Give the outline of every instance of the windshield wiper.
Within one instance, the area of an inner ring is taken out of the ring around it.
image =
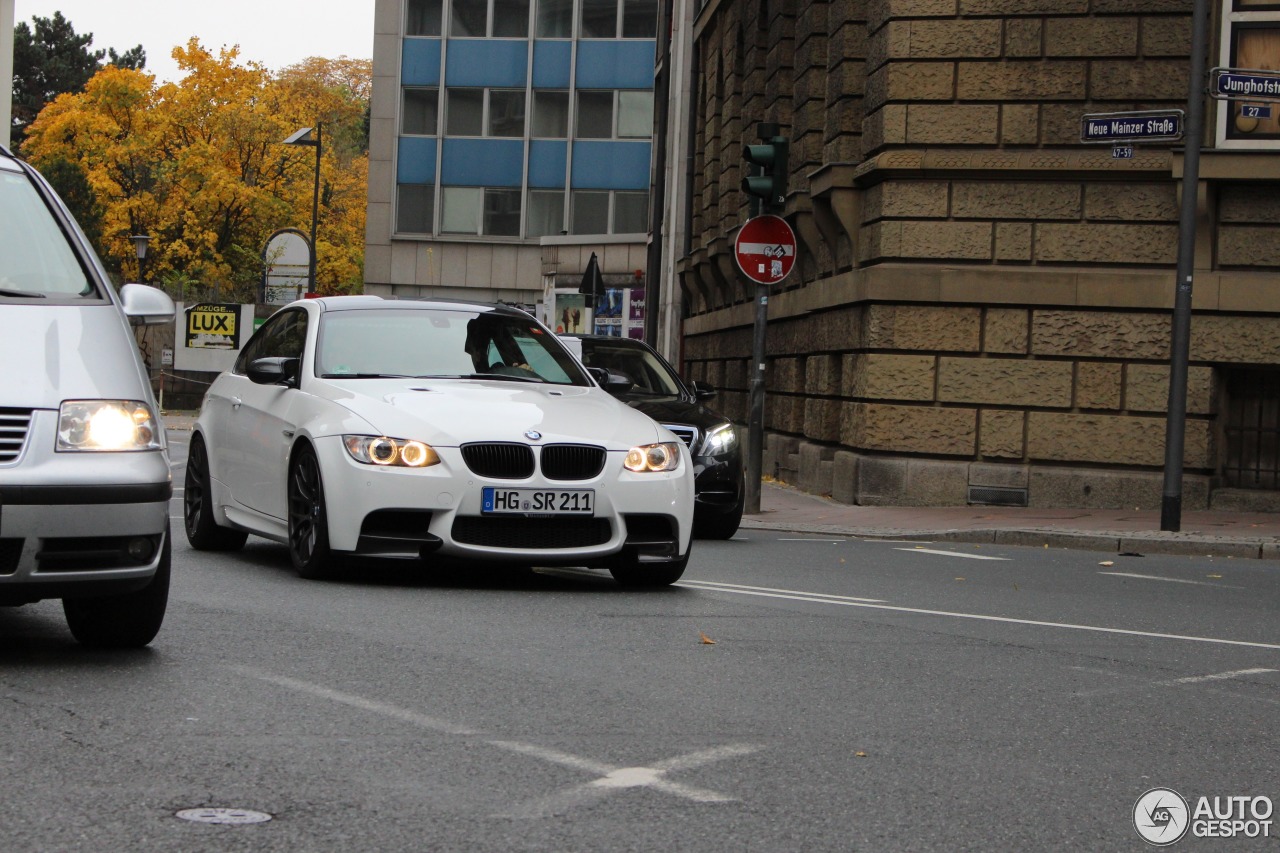
[[[5,289],[0,289],[0,296],[20,298],[47,298],[47,294],[43,293],[22,291]]]
[[[321,375],[321,378],[330,379],[375,379],[386,378],[409,379],[425,378],[425,377],[403,374],[379,373],[327,373]]]

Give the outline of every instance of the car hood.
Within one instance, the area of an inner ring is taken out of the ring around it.
[[[109,302],[80,305],[0,305],[0,365],[4,365],[5,377],[0,386],[0,406],[55,409],[66,399],[105,399],[148,400],[149,390],[132,334],[118,308]]]
[[[728,421],[727,417],[698,403],[693,403],[679,397],[633,397],[628,395],[620,398],[630,406],[661,423],[689,425],[705,431]]]
[[[353,380],[328,383],[329,398],[361,417],[387,436],[421,440],[441,447],[479,441],[553,442],[589,442],[622,451],[640,443],[671,440],[672,436],[646,416],[626,406],[599,388],[484,380]],[[541,435],[535,440],[526,435],[530,430]]]

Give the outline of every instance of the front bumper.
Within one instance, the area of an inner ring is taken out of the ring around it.
[[[458,448],[437,448],[442,463],[423,469],[383,468],[354,462],[336,437],[316,440],[326,496],[329,542],[336,551],[405,556],[429,553],[477,559],[526,561],[539,565],[603,565],[626,548],[634,549],[642,560],[674,560],[689,552],[694,501],[692,460],[683,449],[680,468],[672,472],[636,474],[622,468],[623,452],[609,452],[602,473],[587,480],[551,481],[538,473],[519,481],[483,478],[469,471]],[[481,490],[487,486],[533,489],[592,489],[596,495],[592,516],[494,516],[481,513]]]

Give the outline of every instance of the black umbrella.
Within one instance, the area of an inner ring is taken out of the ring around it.
[[[594,297],[603,291],[604,285],[597,259],[596,253],[592,252],[579,287],[579,293],[587,295],[589,299],[589,304],[594,307]]]

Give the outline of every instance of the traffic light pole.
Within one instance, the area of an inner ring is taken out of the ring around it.
[[[764,427],[765,375],[765,350],[769,286],[757,284],[753,341],[749,390],[748,449],[744,511],[748,514],[759,514],[760,508]]]

